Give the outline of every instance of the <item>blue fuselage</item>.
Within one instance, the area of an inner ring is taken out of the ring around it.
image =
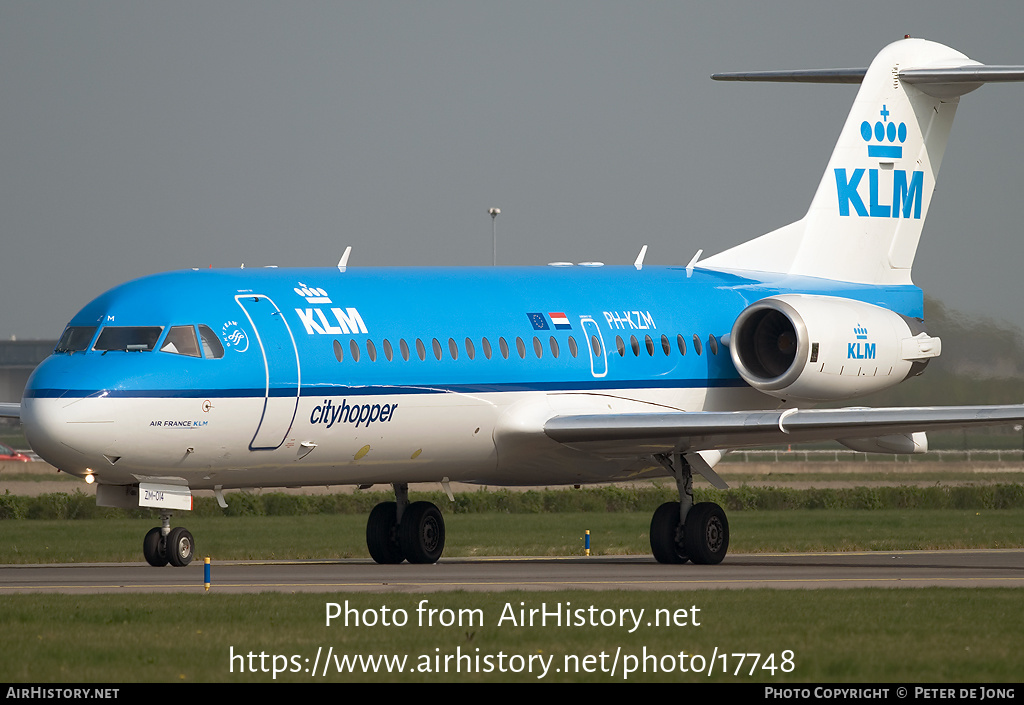
[[[454,452],[446,473],[442,448],[428,452],[421,439],[435,437],[451,444],[466,423],[489,437],[505,406],[531,394],[602,395],[685,410],[767,402],[741,379],[722,340],[743,308],[764,297],[790,292],[830,295],[876,304],[910,317],[922,317],[922,293],[914,286],[875,287],[777,275],[748,279],[727,273],[672,267],[548,267],[520,268],[348,268],[193,270],[152,275],[115,287],[84,307],[72,320],[57,351],[35,371],[25,392],[24,415],[32,444],[46,459],[75,474],[96,473],[100,481],[120,483],[169,465],[216,474],[225,486],[242,483],[235,475],[302,460],[317,471],[276,481],[261,473],[258,484],[365,481],[386,476],[388,467],[428,455],[436,466],[421,476],[482,479],[498,465],[492,442],[474,452]],[[346,474],[329,470],[362,464],[372,469]],[[111,435],[114,416],[133,421]],[[716,389],[728,394],[728,402],[715,402]],[[446,411],[457,406],[456,421]]]

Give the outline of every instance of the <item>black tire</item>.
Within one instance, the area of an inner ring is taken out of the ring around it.
[[[397,504],[393,502],[384,502],[375,506],[369,516],[367,523],[366,539],[369,552],[373,560],[379,564],[399,564],[405,559],[398,541],[397,534]]]
[[[684,528],[684,547],[689,558],[696,564],[720,564],[727,553],[729,542],[729,526],[724,510],[715,503],[706,502],[694,505],[687,515]]]
[[[165,543],[159,527],[154,527],[144,536],[143,549],[144,557],[151,566],[158,567],[162,567],[167,565],[169,561],[165,547]]]
[[[190,532],[182,527],[176,527],[170,531],[167,537],[166,546],[166,555],[171,565],[177,567],[183,567],[189,565],[193,558],[194,554],[194,540]]]
[[[436,563],[442,555],[445,541],[445,527],[441,511],[430,502],[416,502],[409,505],[403,514],[399,529],[399,540],[402,551],[409,563],[428,564]]]
[[[653,555],[658,562],[668,564],[682,564],[687,562],[688,558],[683,546],[683,533],[680,528],[680,506],[678,502],[667,502],[658,507],[652,518],[650,530],[650,542]]]

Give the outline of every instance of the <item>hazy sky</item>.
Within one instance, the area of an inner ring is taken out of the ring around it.
[[[537,264],[563,260],[631,263],[644,243],[650,264],[685,264],[699,247],[709,254],[803,217],[855,95],[856,87],[730,84],[708,80],[714,71],[865,66],[879,49],[907,33],[948,44],[985,64],[1024,64],[1024,2],[683,2],[571,0],[258,2],[254,0],[46,2],[0,0],[0,292],[0,338],[56,337],[80,306],[114,284],[153,272],[194,266],[333,265],[350,244],[353,265],[490,264],[492,207],[500,207],[498,263]],[[1024,326],[1020,206],[1024,199],[1024,84],[986,86],[962,99],[913,272],[916,283],[951,306]]]

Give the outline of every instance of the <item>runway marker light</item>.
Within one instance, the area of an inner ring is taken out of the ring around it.
[[[585,555],[590,557],[590,530],[585,530]]]
[[[204,577],[205,591],[209,592],[211,583],[211,561],[210,557],[204,557]]]

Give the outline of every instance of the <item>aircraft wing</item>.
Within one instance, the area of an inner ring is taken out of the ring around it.
[[[647,454],[709,450],[725,450],[747,447],[820,441],[874,439],[933,430],[944,430],[976,426],[991,426],[1024,423],[1024,405],[994,406],[812,409],[796,409],[724,412],[719,411],[580,415],[554,416],[545,423],[544,432],[550,438],[567,446],[591,452],[621,455],[626,453]]]
[[[15,418],[20,418],[20,403],[0,403],[0,417]]]

